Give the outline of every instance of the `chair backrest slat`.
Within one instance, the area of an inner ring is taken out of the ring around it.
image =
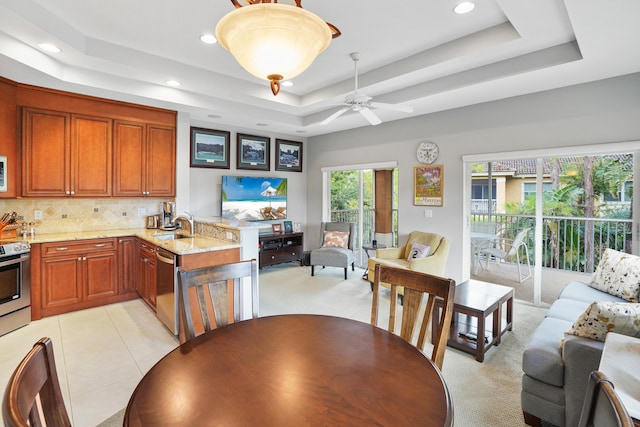
[[[51,427],[69,427],[71,423],[64,402],[59,383],[53,352],[53,346],[50,338],[45,337],[36,342],[33,347],[14,371],[7,385],[3,400],[3,416],[6,427],[46,426]]]
[[[258,317],[257,308],[257,260],[252,260],[188,270],[179,270],[180,314],[181,342],[186,342],[201,334],[229,324],[239,320],[240,313],[239,304],[239,296],[241,279],[245,277],[251,277],[252,299],[252,318]]]
[[[403,307],[400,336],[408,342],[412,342],[415,328],[422,315],[422,320],[416,346],[423,351],[427,330],[430,323],[437,296],[443,299],[443,307],[438,324],[437,339],[433,344],[433,350],[431,358],[438,368],[442,369],[445,348],[449,336],[455,289],[455,280],[444,278],[406,269],[377,264],[375,268],[375,274],[372,306],[371,323],[377,326],[380,282],[385,282],[391,285],[389,324],[388,331],[395,333],[397,306],[397,288],[400,286],[404,287]],[[420,314],[420,309],[425,293],[427,297],[424,313]]]

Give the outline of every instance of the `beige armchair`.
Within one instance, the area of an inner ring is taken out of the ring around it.
[[[375,277],[375,268],[376,264],[381,264],[389,266],[398,267],[438,276],[443,276],[450,247],[450,241],[446,238],[436,234],[417,231],[413,231],[409,235],[407,242],[404,247],[381,249],[377,249],[376,256],[369,259],[368,264],[368,280],[373,284]],[[422,258],[414,258],[409,261],[408,259],[412,246],[414,242],[430,246],[429,256]],[[380,281],[380,285],[390,289],[390,284]],[[398,294],[403,295],[404,289],[398,287]]]

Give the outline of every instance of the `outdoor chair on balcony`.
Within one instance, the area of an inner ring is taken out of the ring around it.
[[[485,269],[488,269],[489,262],[493,257],[496,261],[500,260],[504,261],[515,258],[516,263],[518,270],[518,276],[520,284],[531,276],[531,268],[529,259],[528,248],[525,239],[530,228],[525,228],[518,232],[514,239],[499,238],[495,238],[493,246],[483,247],[479,252],[485,259]],[[521,248],[524,248],[524,253],[525,257],[523,261],[525,260],[528,268],[528,274],[523,276],[521,268],[521,260],[520,256]]]

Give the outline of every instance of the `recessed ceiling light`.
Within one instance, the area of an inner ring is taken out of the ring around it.
[[[201,36],[200,39],[203,43],[210,44],[214,44],[218,41],[217,40],[214,35],[209,34],[205,34]]]
[[[54,45],[50,43],[41,43],[37,45],[43,50],[53,53],[60,53],[61,51],[61,49],[55,45]]]
[[[455,13],[460,14],[464,14],[470,12],[475,8],[475,4],[473,2],[467,1],[463,1],[455,6],[453,10],[454,10]]]
[[[289,87],[293,86],[294,83],[292,81],[286,80],[288,81],[282,81],[281,84],[282,86]]]
[[[172,87],[178,87],[182,84],[181,83],[175,80],[169,80],[165,83],[168,85]]]

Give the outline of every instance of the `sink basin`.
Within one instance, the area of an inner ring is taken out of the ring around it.
[[[179,233],[160,233],[158,234],[154,234],[153,237],[154,237],[161,240],[173,240],[180,239],[189,238],[193,237],[190,235]]]

